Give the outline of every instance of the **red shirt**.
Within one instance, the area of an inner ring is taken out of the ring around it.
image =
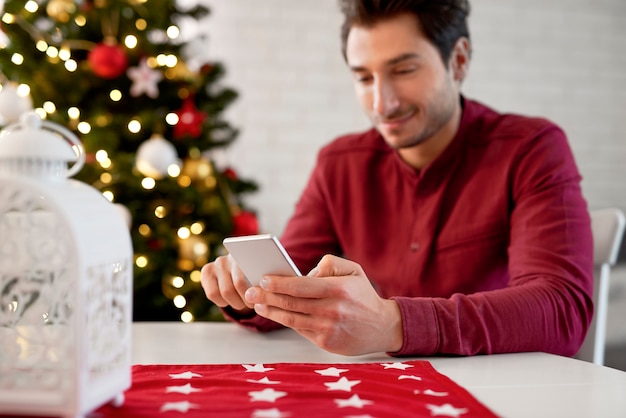
[[[465,99],[462,120],[455,138],[439,157],[419,172],[402,161],[397,152],[389,148],[376,130],[340,137],[322,149],[312,175],[280,240],[303,273],[313,268],[325,253],[341,255],[360,264],[380,295],[397,301],[402,315],[404,344],[398,355],[428,355],[438,353],[465,355],[506,352],[541,351],[565,355],[574,355],[582,344],[592,315],[593,253],[589,214],[580,187],[580,176],[563,130],[543,119],[500,114],[478,103]],[[263,330],[275,328],[275,324],[258,316],[241,323]]]

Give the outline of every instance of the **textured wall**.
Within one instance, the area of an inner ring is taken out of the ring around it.
[[[225,83],[237,89],[242,96],[227,112],[227,119],[243,131],[229,152],[229,158],[242,175],[255,178],[263,188],[247,202],[259,211],[262,230],[280,234],[306,181],[319,147],[339,134],[368,127],[368,123],[354,98],[350,77],[339,53],[338,28],[341,20],[334,0],[203,0],[213,9],[204,26],[210,35],[205,54],[226,63],[228,72]],[[470,23],[474,54],[464,93],[500,110],[545,116],[560,124],[567,132],[584,179],[583,188],[591,208],[617,206],[626,209],[626,5],[623,0],[474,0]]]

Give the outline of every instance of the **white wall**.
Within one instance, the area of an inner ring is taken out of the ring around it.
[[[262,229],[267,232],[281,233],[312,167],[318,147],[340,134],[369,126],[354,97],[350,78],[340,55],[339,36],[340,17],[335,0],[202,0],[213,10],[205,24],[209,37],[207,55],[227,65],[226,84],[238,90],[241,96],[227,111],[225,117],[243,131],[229,151],[229,159],[242,175],[260,182],[261,190],[247,199],[247,203],[259,212]],[[616,0],[474,0],[470,23],[474,54],[469,76],[464,88],[465,94],[491,105],[499,110],[546,116],[558,123],[566,130],[584,178],[583,188],[591,208],[610,206],[626,207],[626,1]]]

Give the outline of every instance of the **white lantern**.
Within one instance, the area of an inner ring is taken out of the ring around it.
[[[82,146],[76,137],[63,127],[41,119],[33,112],[22,116],[19,122],[4,129],[0,137],[0,414],[60,416],[83,416],[108,401],[120,403],[131,379],[131,330],[133,254],[129,231],[119,210],[90,185],[67,178],[80,170],[84,161]],[[68,162],[75,164],[68,170]]]

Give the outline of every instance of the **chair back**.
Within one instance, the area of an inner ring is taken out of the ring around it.
[[[600,365],[604,365],[604,359],[606,339],[606,326],[608,314],[610,274],[611,268],[616,263],[626,223],[626,219],[623,212],[616,208],[607,208],[590,211],[592,228],[594,257],[594,289],[593,298],[595,312],[589,330],[581,348],[575,357],[587,361]]]

